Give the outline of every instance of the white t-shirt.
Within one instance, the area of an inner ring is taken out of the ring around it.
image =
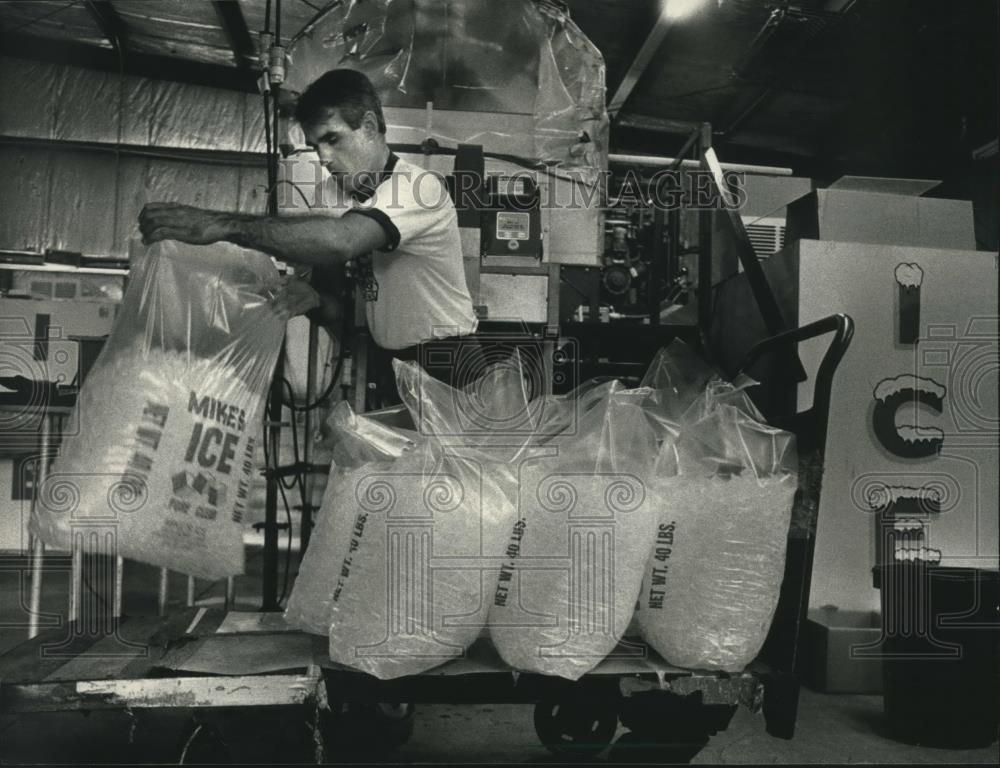
[[[456,210],[445,186],[439,176],[392,155],[381,180],[369,199],[355,203],[345,215],[366,215],[378,222],[386,232],[389,242],[386,248],[360,260],[359,278],[364,290],[367,321],[375,343],[386,349],[403,349],[431,339],[466,335],[476,332],[477,322],[466,282]]]

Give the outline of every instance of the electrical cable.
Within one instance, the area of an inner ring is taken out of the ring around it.
[[[333,392],[341,375],[344,361],[346,357],[347,345],[342,337],[340,344],[340,348],[333,374],[328,384],[324,390],[312,403],[308,403],[304,405],[298,405],[291,401],[285,403],[293,412],[302,412],[311,411],[324,405]]]
[[[312,209],[312,206],[299,185],[288,179],[280,179],[275,181],[271,187],[269,187],[265,195],[270,196],[279,185],[284,184],[290,185],[299,195],[307,208]]]
[[[300,458],[298,447],[298,435],[297,422],[293,414],[290,424],[292,435],[293,459],[293,466],[298,467]],[[285,478],[278,477],[280,485],[287,490],[292,490],[301,478],[297,475],[288,483]],[[281,382],[288,390],[289,398],[293,397],[293,394],[290,382],[283,376]],[[290,401],[285,401],[282,406],[288,407]]]
[[[286,514],[286,520],[288,533],[287,538],[285,565],[282,592],[278,602],[282,601],[287,590],[287,583],[290,566],[292,543],[292,528],[291,513],[287,498],[284,492],[284,488],[279,479],[277,487],[282,499]],[[266,472],[277,472],[277,465],[272,466],[270,452],[268,448],[268,441],[273,438],[269,425],[271,418],[269,401],[265,401],[263,423],[264,431],[263,448]]]
[[[292,534],[292,520],[290,506],[284,488],[279,485],[278,489],[281,495],[286,514],[287,533],[287,540],[286,555],[282,581],[282,588],[279,596],[276,602],[280,605],[285,599],[287,592],[289,578],[293,535]]]

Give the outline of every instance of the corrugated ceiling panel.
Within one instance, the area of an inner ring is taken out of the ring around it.
[[[51,157],[48,151],[0,146],[0,165],[4,170],[0,177],[0,247],[18,250],[40,250],[45,247],[43,224],[47,216],[47,208]]]
[[[203,63],[227,66],[235,66],[234,58],[230,48],[212,47],[194,43],[188,43],[181,40],[172,39],[166,40],[137,35],[129,39],[129,49],[137,52],[151,54],[176,57]]]
[[[0,103],[3,107],[0,111],[0,135],[40,138],[51,138],[54,122],[54,108],[60,83],[59,74],[62,68],[54,64],[7,57],[0,58]]]
[[[158,54],[179,56],[199,61],[232,65],[234,61],[227,40],[213,6],[208,2],[192,2],[188,0],[115,0],[114,7],[129,29],[129,46],[132,50]]]
[[[0,2],[0,17],[6,34],[18,34],[33,35],[80,42],[110,48],[110,44],[103,36],[82,2],[68,2],[64,0],[33,0],[29,2]]]
[[[281,15],[282,38],[287,41],[301,30],[317,13],[316,8],[323,8],[331,4],[328,0],[311,0],[307,3],[300,0],[286,0],[282,2]],[[256,34],[264,29],[264,22],[265,0],[238,0],[249,30],[256,39]],[[274,6],[272,2],[272,20],[271,27],[272,33],[274,28],[273,18]]]
[[[89,254],[106,254],[112,249],[116,200],[116,160],[110,153],[91,153],[67,151],[52,153],[52,172],[44,241],[47,247]]]

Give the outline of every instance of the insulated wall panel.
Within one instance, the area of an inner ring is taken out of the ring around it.
[[[110,143],[118,141],[121,92],[121,79],[105,72],[69,67],[60,67],[58,91],[54,106],[54,121],[53,138],[59,140]]]
[[[4,169],[0,176],[0,247],[15,250],[39,250],[45,246],[44,226],[49,198],[50,153],[42,150],[7,147],[0,146],[0,168]]]
[[[51,138],[54,119],[54,107],[60,81],[59,73],[63,68],[53,64],[14,58],[4,57],[0,60],[0,103],[3,107],[0,111],[0,135],[40,138]]]
[[[117,198],[115,232],[112,253],[117,257],[128,257],[129,241],[132,237],[138,237],[138,214],[147,200],[147,167],[149,162],[146,158],[124,157],[120,162],[116,188]]]
[[[264,153],[265,149],[265,139],[263,101],[263,97],[256,94],[244,94],[242,137],[240,150],[245,152]]]
[[[115,156],[104,153],[67,152],[52,152],[52,166],[48,196],[48,215],[45,221],[44,245],[49,248],[74,251],[86,254],[104,255],[112,250],[115,225],[117,165]]]
[[[239,192],[239,167],[214,165],[201,165],[188,162],[154,159],[150,160],[146,191],[146,201],[174,201],[205,208],[231,211],[236,209]]]
[[[124,134],[126,143],[146,145],[239,151],[243,132],[243,99],[241,94],[185,84],[127,78],[124,108],[125,127]]]
[[[241,167],[239,171],[239,191],[238,210],[243,213],[263,214],[266,210],[266,186],[267,180],[265,168]]]

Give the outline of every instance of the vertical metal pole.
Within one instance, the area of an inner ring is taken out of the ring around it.
[[[163,617],[166,613],[166,609],[168,597],[168,591],[169,571],[165,568],[161,568],[159,574],[158,605],[158,615]]]
[[[668,255],[664,251],[664,226],[666,214],[661,207],[655,206],[653,212],[653,228],[651,248],[650,269],[647,284],[647,307],[650,325],[658,325],[660,318],[660,303],[662,298],[659,292],[659,283],[661,275],[668,279],[671,271],[666,265]]]
[[[682,265],[681,242],[680,232],[682,224],[681,213],[678,208],[673,208],[667,214],[667,245],[666,272],[665,279],[668,286],[672,287],[677,279],[681,276]]]
[[[42,569],[44,554],[44,545],[39,537],[33,541],[32,553],[29,627],[28,636],[30,640],[39,634],[39,619],[42,582]]]
[[[354,401],[353,406],[356,413],[362,413],[367,411],[368,371],[368,337],[366,332],[359,332],[354,335],[355,349],[353,356],[354,389]],[[341,340],[341,343],[351,343],[346,340]]]
[[[187,583],[186,606],[191,608],[194,604],[195,588],[195,578],[192,576],[188,576]]]
[[[235,577],[227,577],[226,582],[225,607],[227,611],[233,610],[235,607],[236,596],[235,585]]]
[[[80,620],[80,606],[82,587],[83,536],[72,530],[70,543],[71,551],[71,567],[68,617],[70,624]]]
[[[122,616],[124,558],[116,555],[115,560],[114,593],[113,600],[113,617],[117,619]]]
[[[547,300],[545,338],[542,345],[543,367],[543,387],[542,394],[549,395],[553,394],[553,388],[556,345],[559,337],[560,311],[559,305],[561,269],[559,264],[550,263],[547,290]],[[566,361],[569,371],[578,365],[579,361]],[[575,386],[578,382],[570,381],[569,387]],[[595,316],[591,315],[592,322]]]
[[[44,545],[41,540],[36,537],[31,544],[32,551],[29,629],[28,635],[30,640],[39,634],[39,620],[43,571]],[[53,415],[46,409],[41,420],[40,454],[34,480],[34,484],[31,502],[32,514],[38,501],[38,497],[47,477],[48,471],[48,461],[51,442],[52,423]]]
[[[713,210],[701,210],[699,216],[698,286],[697,290],[698,310],[698,324],[703,344],[707,344],[710,338],[712,313],[712,267],[713,261],[712,246]],[[699,158],[711,145],[711,127],[709,123],[703,123],[699,140]]]
[[[303,554],[308,547],[313,523],[313,502],[312,498],[313,474],[311,470],[313,411],[307,410],[304,414],[304,441],[302,457],[304,465],[303,472],[303,497],[300,528],[300,550]],[[318,326],[310,321],[309,328],[307,362],[306,403],[311,406],[316,395],[316,386],[315,382],[317,367],[318,343]]]
[[[278,602],[278,573],[279,563],[277,515],[278,499],[278,479],[274,472],[280,464],[280,429],[283,402],[282,383],[284,372],[285,345],[283,342],[279,355],[269,396],[268,442],[268,454],[270,463],[266,477],[265,517],[263,526],[264,540],[262,563],[262,611],[276,611],[280,609]]]

